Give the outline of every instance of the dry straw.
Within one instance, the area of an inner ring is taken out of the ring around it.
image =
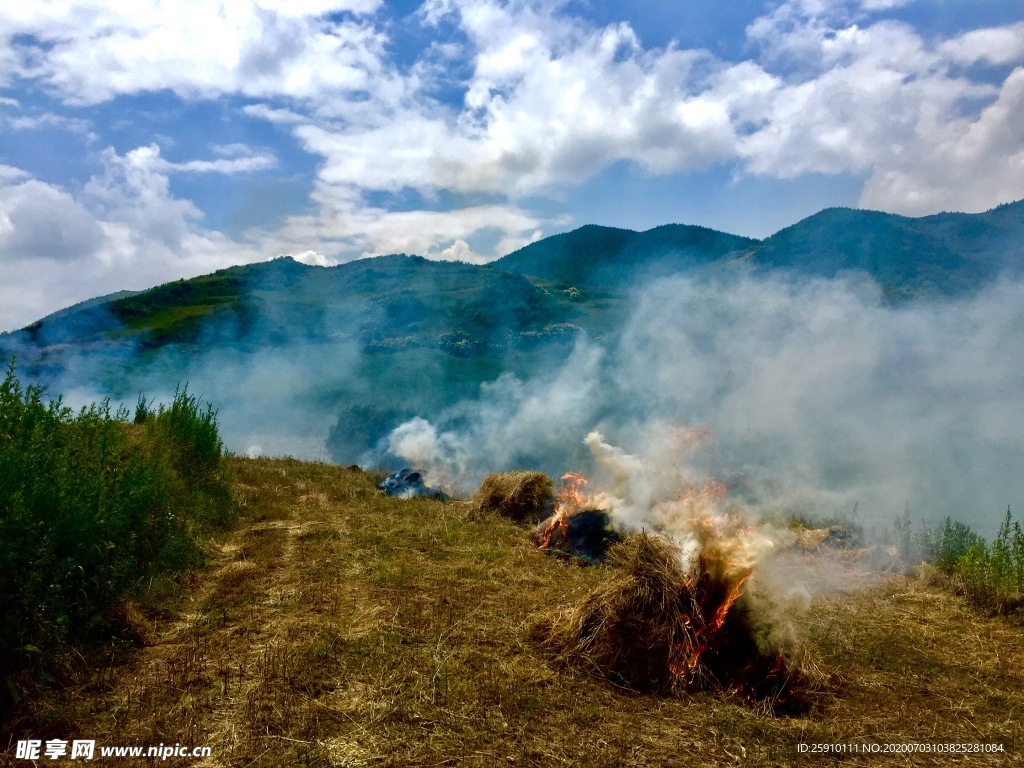
[[[769,711],[802,711],[809,703],[806,694],[824,680],[802,648],[796,646],[766,650],[759,646],[752,607],[741,600],[724,614],[722,624],[708,624],[720,605],[730,605],[725,596],[732,583],[708,557],[702,555],[697,573],[689,576],[682,568],[679,548],[661,536],[637,532],[609,550],[607,562],[614,567],[610,577],[573,607],[544,616],[533,625],[532,636],[555,660],[634,690],[669,693],[695,689],[709,689],[736,696]]]
[[[680,629],[684,594],[681,586],[685,578],[680,568],[678,550],[662,537],[639,533],[609,550],[608,562],[615,567],[614,575],[574,607],[543,618],[535,625],[533,636],[560,661],[585,669],[618,684],[637,690],[667,690],[673,683],[670,662]]]
[[[487,475],[474,497],[473,506],[478,514],[485,515],[493,513],[520,522],[536,522],[551,513],[553,506],[553,481],[545,473],[528,471],[503,472]]]

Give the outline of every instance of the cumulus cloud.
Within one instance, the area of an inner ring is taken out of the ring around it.
[[[29,178],[21,183],[0,188],[0,257],[5,261],[44,259],[61,262],[93,255],[103,240],[102,229],[84,207],[65,191]]]
[[[67,102],[77,104],[95,104],[122,94],[169,89],[186,98],[233,93],[260,96],[288,93],[302,98],[330,90],[365,89],[378,60],[381,34],[358,18],[378,8],[378,0],[345,0],[287,3],[269,1],[210,4],[175,0],[171,2],[101,2],[97,0],[59,0],[7,9],[0,23],[0,59],[12,62],[0,72],[40,80]],[[322,24],[325,13],[348,12],[344,19]]]
[[[1024,196],[1024,136],[1019,128],[1024,117],[1024,67],[1018,67],[1006,78],[995,101],[984,109],[976,119],[961,118],[940,123],[932,122],[923,128],[929,132],[930,142],[907,142],[887,164],[876,167],[866,181],[860,200],[860,205],[912,215],[924,215],[940,210],[982,210]]]
[[[286,254],[296,261],[311,266],[329,267],[337,265],[337,261],[315,251],[304,251],[304,252],[292,254]]]
[[[1001,27],[974,30],[941,43],[938,47],[941,54],[952,61],[964,64],[972,64],[980,62],[995,65],[1012,64],[1024,60],[1024,22]]]
[[[555,194],[624,161],[653,174],[679,173],[737,160],[736,173],[791,178],[807,174],[856,174],[867,178],[860,204],[907,214],[931,213],[943,207],[977,211],[1024,195],[1024,178],[1015,169],[1019,140],[1002,127],[1024,117],[1016,100],[1013,74],[1000,85],[963,74],[961,65],[975,59],[1010,64],[1020,55],[1018,25],[970,32],[949,40],[926,40],[909,25],[884,18],[884,11],[904,3],[800,0],[778,4],[746,30],[756,58],[735,63],[717,59],[704,50],[646,49],[627,23],[598,27],[566,14],[562,3],[438,0],[425,3],[420,14],[426,25],[455,24],[465,38],[461,104],[441,104],[431,97],[434,73],[429,67],[415,68],[408,77],[388,76],[387,98],[355,108],[315,105],[305,112],[253,105],[249,113],[290,127],[307,151],[324,159],[317,176],[340,199],[359,201],[365,189],[399,195],[411,188],[427,195],[439,190],[502,195],[512,200],[530,194]],[[345,219],[349,238],[362,220],[391,221],[359,203],[346,202],[331,220]],[[443,226],[418,251],[432,255],[445,252],[461,234]],[[381,226],[354,239],[376,242],[364,252],[384,252],[410,243],[384,235]],[[992,183],[993,160],[1011,158]],[[949,149],[969,133],[977,147]],[[508,239],[522,242],[523,230],[507,230]]]
[[[853,175],[864,180],[859,204],[914,216],[946,208],[975,212],[1024,195],[1024,135],[1013,127],[1024,121],[1020,70],[1024,62],[1022,23],[929,37],[888,15],[902,0],[792,0],[774,3],[746,29],[748,58],[733,61],[675,44],[648,48],[628,23],[597,25],[573,14],[571,4],[541,0],[426,0],[414,19],[440,38],[407,60],[393,54],[390,23],[378,0],[252,0],[223,6],[176,2],[114,3],[91,0],[58,0],[12,7],[0,21],[1,73],[43,86],[68,105],[89,106],[123,95],[169,91],[186,100],[246,96],[247,103],[230,107],[287,132],[318,162],[306,209],[285,219],[281,227],[254,229],[243,243],[219,243],[235,253],[257,248],[261,258],[278,253],[316,253],[333,262],[366,254],[412,251],[433,258],[490,259],[570,222],[537,210],[619,163],[652,175],[681,174],[726,163],[734,174],[791,179],[807,174]],[[119,252],[151,241],[179,260],[189,238],[199,233],[201,251],[218,238],[202,231],[202,213],[193,202],[171,196],[167,180],[172,174],[242,173],[280,168],[281,160],[267,151],[229,144],[214,149],[215,158],[170,161],[153,145],[102,157],[105,169],[87,184],[81,199]],[[458,201],[447,206],[407,202],[436,200],[442,193]]]
[[[290,216],[283,225],[272,231],[252,231],[249,236],[267,253],[292,252],[295,243],[310,243],[334,260],[349,260],[354,257],[399,253],[415,254],[433,258],[480,261],[494,254],[477,255],[454,244],[485,233],[499,233],[499,241],[494,250],[500,253],[509,252],[540,237],[541,219],[513,205],[498,204],[470,206],[439,211],[417,209],[405,211],[393,211],[366,203],[350,186],[318,184],[312,197],[319,207],[316,213]]]
[[[867,176],[860,205],[915,216],[947,209],[978,211],[1024,196],[1024,182],[1019,170],[1024,138],[1009,126],[1024,119],[1016,69],[997,86],[984,79],[970,79],[958,66],[979,61],[1008,64],[1024,59],[1019,24],[970,32],[950,40],[930,43],[904,23],[858,19],[844,3],[793,2],[781,5],[748,28],[749,38],[760,44],[767,63],[795,72],[770,84],[768,95],[759,97],[760,123],[738,142],[748,172],[790,179],[805,173],[853,173]]]
[[[0,287],[0,328],[7,330],[21,327],[64,306],[121,289],[141,289],[173,279],[207,273],[221,267],[266,258],[261,252],[201,226],[202,213],[193,203],[171,194],[169,172],[239,172],[237,161],[248,162],[252,156],[216,161],[189,161],[173,164],[162,158],[156,144],[131,150],[122,155],[109,148],[98,156],[102,169],[78,190],[68,190],[39,181],[21,169],[0,165],[0,252],[6,279]]]
[[[395,109],[354,121],[349,114],[342,123],[302,124],[295,131],[307,150],[326,158],[321,177],[330,184],[348,180],[373,189],[395,191],[405,188],[496,192],[519,195],[582,181],[618,161],[632,161],[653,172],[662,173],[705,167],[732,154],[733,137],[728,112],[719,101],[706,98],[692,88],[693,71],[708,57],[698,52],[645,51],[627,23],[596,29],[554,14],[554,8],[530,4],[504,5],[493,2],[428,3],[423,15],[431,23],[453,14],[467,36],[473,54],[471,75],[465,83],[462,109],[448,110],[424,97]]]

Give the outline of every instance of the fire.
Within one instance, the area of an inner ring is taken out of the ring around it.
[[[731,610],[742,595],[753,571],[750,567],[731,572],[723,566],[722,553],[715,550],[700,553],[694,572],[686,575],[680,587],[683,597],[684,609],[680,616],[681,625],[684,629],[683,636],[673,647],[670,668],[672,672],[686,688],[700,681],[702,655],[721,641],[720,635]]]
[[[727,487],[710,475],[702,481],[686,484],[671,501],[649,502],[647,518],[665,543],[645,550],[656,554],[619,582],[630,600],[604,600],[605,592],[593,607],[581,606],[580,611],[606,612],[619,604],[618,615],[602,613],[601,618],[577,623],[581,631],[601,633],[608,627],[622,627],[601,640],[576,638],[580,648],[589,648],[584,655],[593,663],[593,643],[618,643],[616,632],[632,632],[650,621],[665,622],[652,627],[646,638],[665,637],[664,650],[647,649],[623,668],[625,649],[606,654],[610,677],[642,688],[645,684],[630,665],[645,669],[650,684],[679,690],[710,689],[737,696],[757,705],[766,701],[770,707],[785,704],[794,671],[790,656],[762,649],[757,639],[751,599],[746,596],[758,561],[771,547],[771,541],[739,514],[726,508]],[[587,479],[577,472],[563,474],[553,514],[534,534],[538,547],[577,554],[578,533],[587,515],[606,514],[595,509],[610,503],[613,516],[622,500],[600,494],[593,498],[586,493]],[[707,440],[703,433],[680,434],[681,443]],[[648,666],[660,657],[661,668]],[[636,615],[629,613],[628,605],[635,605]]]
[[[548,549],[566,540],[569,535],[569,527],[568,518],[570,511],[582,509],[587,503],[587,494],[582,490],[588,481],[580,473],[568,471],[561,478],[564,487],[555,495],[555,508],[548,522],[535,538],[538,547],[542,549]]]
[[[581,474],[569,471],[565,473],[561,478],[563,484],[563,488],[556,496],[556,500],[558,504],[556,512],[566,506],[584,507],[587,502],[587,497],[582,489],[588,482]]]

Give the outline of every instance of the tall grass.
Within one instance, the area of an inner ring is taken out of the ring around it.
[[[1024,533],[1020,521],[1014,520],[1009,507],[995,539],[990,543],[964,524],[947,518],[940,528],[924,533],[924,547],[929,560],[941,571],[951,577],[968,599],[980,608],[996,613],[1024,613]]]
[[[199,541],[204,531],[229,521],[232,512],[215,412],[184,390],[177,391],[172,404],[151,409],[142,397],[132,425],[124,408],[113,411],[108,399],[73,412],[59,398],[47,399],[39,386],[21,386],[12,361],[0,386],[0,593],[3,603],[0,632],[0,706],[7,695],[17,697],[18,681],[30,672],[43,673],[61,647],[102,637],[111,630],[110,618],[122,601],[155,575],[195,567],[202,559]]]

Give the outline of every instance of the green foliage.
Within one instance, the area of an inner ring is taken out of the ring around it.
[[[963,523],[954,522],[946,518],[942,527],[927,537],[930,559],[942,572],[954,577],[970,601],[981,608],[996,613],[1020,612],[1024,605],[1024,531],[1019,521],[1014,520],[1009,507],[996,537],[990,544]]]
[[[129,424],[127,408],[112,412],[109,399],[74,412],[59,399],[47,400],[39,386],[21,387],[12,362],[0,387],[0,590],[6,603],[0,621],[0,674],[14,691],[13,678],[30,667],[42,671],[62,645],[88,641],[110,630],[109,619],[119,603],[155,575],[193,567],[202,562],[198,539],[203,531],[230,518],[231,510],[215,413],[182,389],[171,404],[153,411],[141,396],[135,412],[135,424]]]
[[[941,528],[936,531],[930,531],[925,533],[925,548],[929,560],[947,575],[953,575],[961,559],[976,546],[984,546],[984,540],[967,525],[958,521],[954,521],[946,517]]]
[[[122,323],[123,333],[148,332],[163,344],[193,338],[210,315],[224,309],[239,306],[242,290],[239,279],[227,270],[222,270],[214,274],[165,284],[141,293],[114,300],[108,304],[111,315]]]

